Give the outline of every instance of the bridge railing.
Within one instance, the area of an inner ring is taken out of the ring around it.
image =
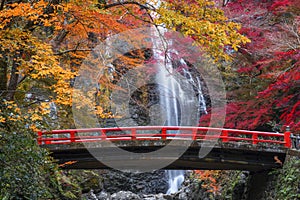
[[[108,140],[110,141],[131,140],[155,140],[178,139],[201,140],[219,140],[224,143],[233,141],[249,143],[255,145],[259,143],[275,144],[283,146],[287,148],[291,148],[291,134],[288,130],[284,133],[277,133],[231,129],[203,127],[189,127],[167,126],[140,126],[138,127],[124,127],[102,128],[74,129],[61,130],[43,131],[38,131],[38,144],[42,145],[53,144],[66,144],[73,143],[96,142]]]

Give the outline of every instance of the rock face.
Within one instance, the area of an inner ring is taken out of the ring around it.
[[[88,200],[190,200],[191,193],[190,186],[190,181],[187,177],[187,175],[182,187],[177,193],[169,195],[165,194],[168,189],[168,179],[165,170],[159,170],[154,172],[148,173],[131,173],[121,172],[114,170],[103,170],[101,174],[103,189],[101,192],[92,190],[82,196]]]
[[[165,193],[168,188],[168,181],[164,170],[159,170],[154,172],[148,173],[131,173],[121,172],[114,170],[105,170],[101,176],[103,177],[103,187],[106,192],[111,193],[116,193],[120,191],[130,191],[137,194],[152,194]]]
[[[107,170],[101,173],[103,180],[103,190],[99,193],[95,192],[92,190],[88,193],[84,195],[84,198],[88,200],[190,200],[193,194],[191,188],[192,185],[187,173],[184,181],[183,186],[177,193],[169,195],[165,194],[168,189],[168,181],[166,175],[165,170],[160,170],[150,173],[143,173],[139,174],[127,173],[111,170]]]
[[[232,186],[228,193],[218,194],[214,194],[207,191],[207,189],[203,188],[198,180],[191,178],[188,171],[186,174],[184,183],[178,192],[169,195],[165,194],[167,189],[166,178],[164,178],[165,188],[160,188],[165,192],[158,192],[157,188],[159,188],[160,178],[166,175],[162,169],[154,174],[150,173],[145,176],[145,174],[141,174],[129,175],[129,173],[122,173],[114,171],[108,171],[104,176],[104,190],[99,193],[97,193],[92,190],[83,197],[88,200],[209,200],[213,199],[218,200],[241,200],[266,199],[261,196],[262,192],[257,190],[264,190],[270,186],[259,188],[261,187],[254,187],[258,185],[262,186],[267,182],[261,178],[268,177],[266,172],[251,175],[250,173],[245,171],[241,172],[235,171],[231,172],[227,175],[233,175],[232,179],[228,179],[227,184]],[[150,180],[153,178],[157,180]]]
[[[84,195],[85,199],[90,200],[208,200],[212,199],[221,200],[228,199],[235,200],[249,200],[256,199],[260,193],[260,191],[252,191],[251,185],[257,185],[260,180],[262,185],[265,182],[260,179],[266,176],[266,174],[256,174],[251,176],[248,172],[237,172],[234,182],[226,183],[227,184],[233,185],[229,194],[218,195],[208,192],[207,189],[203,188],[198,180],[190,178],[190,173],[188,170],[185,176],[185,179],[179,191],[173,194],[167,195],[165,193],[168,187],[166,178],[163,179],[164,187],[161,187],[162,180],[161,177],[165,177],[165,172],[162,170],[154,173],[144,174],[136,174],[122,173],[115,171],[108,171],[104,174],[104,190],[99,193],[97,193],[92,190],[87,194]],[[157,192],[159,187],[164,192]],[[232,171],[233,175],[236,173]],[[263,199],[262,197],[257,199]],[[253,187],[259,189],[261,188]]]

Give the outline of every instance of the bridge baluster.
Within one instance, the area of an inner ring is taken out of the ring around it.
[[[132,140],[136,140],[136,129],[134,128],[132,129],[131,130],[131,136]]]
[[[292,144],[291,139],[291,134],[289,126],[287,126],[286,131],[285,130],[284,135],[285,147],[290,148],[291,148]]]
[[[38,138],[37,139],[38,145],[41,145],[42,143],[42,131],[38,131]]]
[[[106,138],[106,131],[102,129],[101,132],[101,137],[100,135],[101,140],[106,140],[107,136]]]
[[[222,131],[221,135],[225,138],[222,138],[222,142],[229,142],[228,135],[228,131],[226,130],[222,130]]]
[[[162,128],[161,135],[161,139],[165,140],[167,136],[167,128]]]
[[[75,142],[75,131],[70,131],[70,140],[71,142]]]
[[[258,134],[254,133],[253,132],[252,139],[252,144],[254,144],[254,145],[258,143]]]
[[[192,129],[192,133],[193,137],[192,135],[192,140],[196,140],[197,138],[197,129],[195,128]]]

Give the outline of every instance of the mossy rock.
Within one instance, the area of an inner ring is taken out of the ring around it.
[[[103,185],[101,179],[97,176],[92,176],[85,178],[80,184],[80,185],[82,189],[82,193],[86,193],[90,191],[91,189],[96,192],[96,193],[101,191],[103,189]]]

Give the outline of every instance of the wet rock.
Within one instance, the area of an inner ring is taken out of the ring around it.
[[[103,191],[102,191],[98,194],[97,195],[98,200],[111,200],[111,195],[110,194]]]
[[[111,200],[142,200],[142,198],[140,196],[129,191],[122,191],[115,193],[111,195]]]
[[[92,200],[98,200],[97,195],[96,197],[96,193],[95,195],[93,190],[90,190],[90,192],[86,194],[83,195],[83,199]]]
[[[188,196],[187,193],[181,193],[178,195],[178,199],[181,200],[188,200]]]
[[[174,198],[170,195],[168,195],[160,193],[158,194],[144,195],[142,196],[143,200],[171,200]]]
[[[90,192],[84,195],[83,194],[83,199],[90,200],[174,200],[174,196],[161,193],[157,194],[136,194],[132,192],[128,191],[120,191],[116,193],[110,194],[104,191],[99,192],[101,193],[95,194],[93,190],[90,191]]]
[[[120,191],[130,191],[137,194],[153,194],[166,193],[168,187],[168,183],[166,175],[164,170],[159,170],[154,172],[148,173],[132,173],[122,172],[114,170],[107,170],[101,175],[103,178],[103,187],[106,192],[111,193],[116,193]]]
[[[91,190],[92,189],[96,193],[100,192],[103,188],[103,186],[101,182],[102,181],[98,179],[100,178],[96,176],[91,176],[87,177],[80,182],[80,185],[82,189],[82,192],[85,193]]]

